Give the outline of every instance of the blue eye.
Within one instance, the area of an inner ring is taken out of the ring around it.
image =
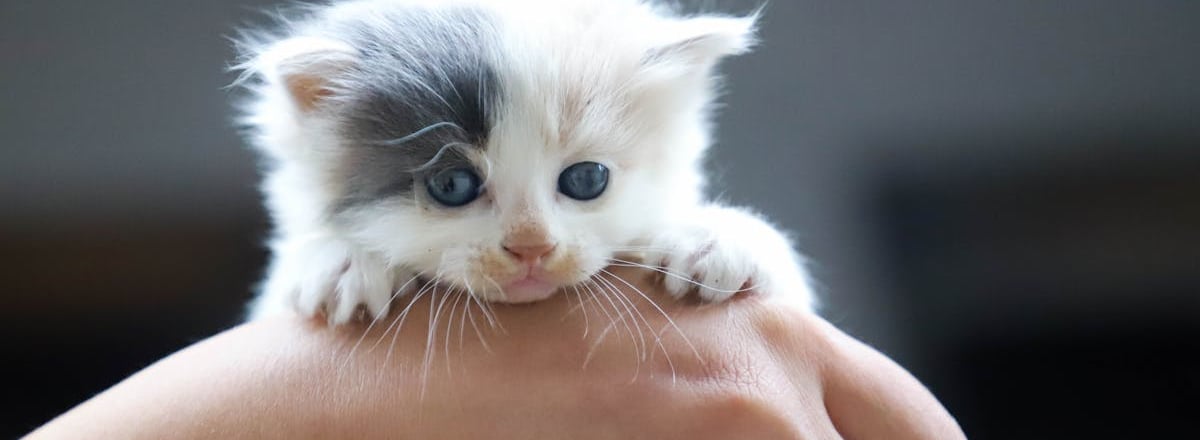
[[[570,166],[561,173],[558,180],[558,188],[561,193],[576,200],[585,201],[596,199],[606,191],[609,180],[609,171],[604,165],[593,162],[581,162]]]
[[[448,207],[456,207],[463,206],[475,200],[481,194],[481,180],[473,170],[462,168],[454,168],[437,172],[426,179],[426,186],[429,195],[439,203]]]

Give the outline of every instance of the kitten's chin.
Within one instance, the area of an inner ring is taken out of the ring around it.
[[[528,303],[547,299],[557,292],[560,286],[554,283],[548,282],[534,277],[530,277],[504,285],[503,292],[503,297],[497,300],[497,302],[510,303],[516,304],[523,303]]]

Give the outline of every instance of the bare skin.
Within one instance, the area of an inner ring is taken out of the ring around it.
[[[368,329],[363,325],[331,330],[318,322],[283,317],[244,324],[171,355],[32,432],[29,438],[440,438],[705,439],[756,438],[945,439],[965,438],[960,428],[930,393],[899,366],[812,314],[752,296],[717,305],[700,305],[672,300],[654,292],[653,283],[632,271],[617,271],[661,305],[663,313],[622,282],[613,282],[629,301],[585,298],[583,308],[573,291],[533,305],[493,307],[494,318],[503,329],[492,327],[477,305],[471,307],[472,326],[457,295],[423,296],[413,303],[399,331],[387,329],[399,312]],[[430,316],[437,316],[437,334],[429,339]]]

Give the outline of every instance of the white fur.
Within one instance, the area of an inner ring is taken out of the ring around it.
[[[678,275],[664,277],[668,292],[683,296],[698,282],[702,299],[722,301],[747,284],[764,294],[780,294],[808,307],[813,299],[800,260],[782,234],[748,210],[713,205],[704,201],[701,162],[709,141],[709,111],[713,97],[713,68],[721,57],[745,52],[753,42],[754,19],[716,16],[677,17],[650,3],[632,0],[364,0],[332,6],[325,14],[369,14],[381,8],[421,5],[435,10],[450,4],[483,8],[497,18],[498,53],[485,55],[498,65],[508,99],[482,153],[471,157],[486,180],[486,196],[456,211],[428,209],[420,199],[383,201],[353,210],[336,223],[325,216],[340,185],[330,167],[342,145],[324,114],[298,105],[285,86],[287,75],[298,73],[322,75],[359,55],[320,28],[319,21],[294,28],[290,34],[256,48],[245,68],[262,78],[244,121],[253,129],[253,142],[272,163],[262,187],[277,228],[271,246],[275,259],[252,315],[261,316],[296,310],[308,316],[324,310],[333,322],[346,322],[361,305],[374,315],[386,314],[391,296],[420,274],[489,301],[505,301],[499,287],[518,265],[505,256],[500,244],[521,231],[536,231],[559,245],[545,265],[563,264],[551,277],[563,287],[585,281],[616,259],[637,258]],[[590,202],[575,201],[556,192],[557,175],[567,166],[586,159],[609,166],[612,179],[605,196]],[[571,114],[567,104],[583,95],[592,101],[581,113]]]

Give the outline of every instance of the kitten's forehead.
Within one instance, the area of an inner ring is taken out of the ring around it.
[[[541,138],[568,150],[602,148],[616,144],[614,129],[622,125],[638,91],[637,76],[650,44],[632,28],[655,16],[637,2],[615,0],[609,3],[569,1],[550,4],[542,2],[517,2],[544,8],[544,13],[534,13],[516,8],[499,9],[502,53],[506,59],[500,66],[506,89],[505,116],[512,118],[509,122],[538,128]],[[609,131],[602,134],[593,132],[598,129]],[[597,137],[607,138],[602,143]]]
[[[579,161],[625,162],[624,153],[637,136],[638,123],[632,120],[637,91],[636,76],[646,49],[644,43],[630,42],[627,36],[614,32],[613,23],[634,18],[627,14],[620,17],[599,17],[593,12],[625,9],[568,1],[549,6],[540,15],[512,8],[497,11],[501,62],[497,66],[504,94],[485,154],[494,163],[497,182],[529,192],[553,194],[555,179],[563,168]]]

